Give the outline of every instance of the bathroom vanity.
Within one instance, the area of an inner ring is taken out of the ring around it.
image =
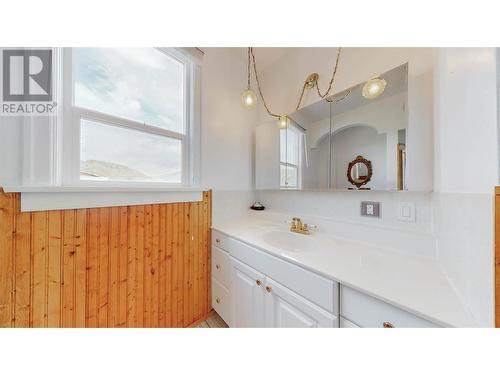
[[[421,328],[474,326],[473,321],[465,309],[445,276],[432,258],[412,255],[392,249],[385,249],[336,235],[327,228],[328,224],[324,223],[309,236],[289,232],[289,225],[277,215],[255,214],[236,222],[215,227],[212,232],[212,306],[230,327],[337,327],[346,328],[369,327],[416,327]]]

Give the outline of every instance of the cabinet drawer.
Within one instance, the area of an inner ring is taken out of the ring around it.
[[[438,326],[413,314],[403,310],[350,288],[343,286],[341,288],[341,316],[362,327],[372,328],[383,327],[388,323],[394,327],[409,328],[434,328]]]
[[[215,246],[212,246],[212,276],[226,288],[230,291],[231,269],[231,263],[229,255],[224,251]]]
[[[212,279],[212,306],[213,308],[230,327],[231,325],[231,296],[228,290],[223,285],[213,278]]]
[[[227,236],[224,234],[215,230],[212,230],[212,245],[216,246],[225,250],[227,250]]]

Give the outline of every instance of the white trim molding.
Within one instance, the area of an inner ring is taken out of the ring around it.
[[[88,208],[127,206],[149,204],[158,204],[201,201],[203,195],[201,190],[167,191],[131,191],[128,188],[127,191],[90,191],[84,192],[80,191],[36,192],[21,192],[21,211],[25,212]]]
[[[8,186],[3,188],[6,193],[18,192],[21,193],[21,211],[24,212],[57,210],[87,208],[110,207],[150,204],[158,204],[188,202],[197,202],[203,199],[203,189],[197,188],[166,188],[162,186],[150,187],[99,186],[66,186],[62,187],[46,186]]]

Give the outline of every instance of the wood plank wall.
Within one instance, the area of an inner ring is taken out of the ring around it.
[[[47,211],[28,213],[20,213],[20,196],[16,193],[4,193],[0,187],[0,327],[186,327],[207,315],[211,311],[210,290],[210,259],[211,191],[204,192],[202,202],[145,205],[121,207]]]
[[[500,329],[500,187],[496,187],[495,190],[495,313],[496,327]]]

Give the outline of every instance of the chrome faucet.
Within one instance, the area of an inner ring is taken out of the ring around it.
[[[293,217],[292,219],[290,231],[296,233],[307,235],[310,235],[308,224],[303,224],[300,218],[296,217]]]

